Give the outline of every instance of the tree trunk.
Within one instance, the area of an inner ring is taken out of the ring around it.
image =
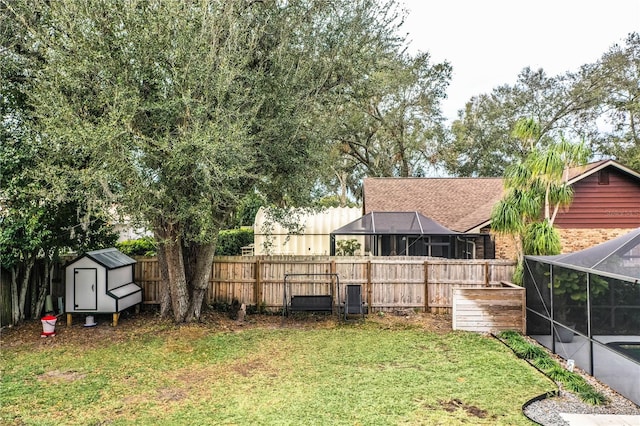
[[[15,325],[19,323],[20,319],[19,299],[18,286],[17,282],[18,280],[18,267],[14,265],[11,269],[11,324]]]
[[[161,317],[165,318],[169,316],[171,312],[171,298],[169,290],[168,270],[165,252],[165,247],[161,237],[156,232],[155,238],[158,242],[157,251],[158,264],[160,269],[160,273],[161,279],[159,283],[160,311]]]
[[[36,319],[40,318],[40,314],[43,310],[46,298],[47,292],[47,288],[46,284],[40,287],[37,296],[34,307],[34,311],[32,313],[32,319]]]
[[[48,291],[50,287],[49,285],[51,276],[53,271],[53,263],[48,256],[45,256],[43,270],[44,276],[38,287],[37,295],[32,313],[32,319],[38,319],[43,309]]]
[[[158,243],[158,260],[161,271],[161,316],[167,316],[170,309],[176,322],[188,322],[200,319],[203,302],[209,283],[215,247],[215,242],[204,244],[191,244],[184,246],[182,242],[180,226],[161,222],[155,227],[155,232]]]
[[[549,184],[547,184],[545,192],[544,205],[544,217],[545,219],[549,219],[551,218],[550,209],[550,189]]]
[[[340,185],[339,199],[340,203],[340,207],[346,207],[347,203],[347,181],[348,177],[346,172],[342,171],[334,171]]]
[[[179,228],[174,224],[169,224],[165,223],[155,232],[161,236],[164,249],[164,257],[166,265],[166,271],[172,310],[174,318],[176,322],[185,322],[189,307],[189,295],[185,273],[180,232]]]
[[[35,268],[33,272],[32,285],[29,286],[28,297],[29,306],[29,310],[27,311],[25,305],[25,318],[27,313],[30,313],[31,318],[36,318],[34,313],[36,308],[37,295],[38,291],[41,285],[41,281],[42,277],[38,273],[37,268]]]
[[[35,255],[30,255],[27,259],[24,265],[24,269],[21,281],[18,299],[18,313],[17,317],[19,322],[25,320],[25,313],[26,297],[28,292],[30,275],[31,275],[31,271],[35,261]]]
[[[184,322],[188,311],[189,303],[189,297],[180,242],[178,241],[165,244],[165,254],[169,286],[169,292],[171,299],[171,305],[174,318],[177,322]]]
[[[400,165],[401,163],[400,172],[400,176],[398,177],[405,177],[403,178],[409,177],[410,173],[410,166],[407,158],[406,157],[406,149],[405,151],[404,147],[400,153]]]
[[[210,244],[194,245],[191,249],[191,253],[190,260],[194,262],[189,266],[190,274],[191,302],[187,316],[186,321],[200,320],[202,304],[208,287],[211,274],[214,252],[215,254],[215,243],[208,243]]]

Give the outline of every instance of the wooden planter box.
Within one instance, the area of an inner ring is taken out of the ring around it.
[[[506,282],[501,282],[499,286],[467,288],[453,288],[453,301],[452,326],[454,330],[458,330],[493,333],[506,330],[515,330],[526,334],[526,297],[525,288]]]

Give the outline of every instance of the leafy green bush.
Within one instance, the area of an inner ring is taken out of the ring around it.
[[[355,239],[351,239],[347,240],[337,240],[337,249],[336,254],[339,256],[352,256],[361,248],[361,244]]]
[[[219,232],[215,255],[226,256],[241,255],[241,248],[254,242],[253,229],[232,229],[230,230],[223,230]],[[122,241],[115,244],[116,248],[128,256],[156,256],[156,252],[157,248],[155,240],[151,237],[143,237],[138,239]]]
[[[546,358],[550,358],[549,357],[545,350],[539,346],[534,345],[530,343],[526,343],[528,344],[523,345],[518,355],[523,358],[529,360]]]
[[[530,224],[526,227],[524,236],[523,237],[523,248],[525,254],[536,255],[555,255],[560,253],[562,248],[559,234],[547,218],[543,221]]]
[[[578,375],[572,375],[568,377],[565,384],[566,388],[574,392],[579,393],[590,390],[590,386],[584,379],[584,378]]]
[[[143,237],[138,239],[132,240],[128,240],[116,243],[116,248],[126,255],[131,256],[147,256],[151,257],[156,255],[156,244],[155,240],[151,237]]]
[[[507,330],[500,332],[498,335],[499,338],[508,342],[511,342],[519,340],[523,340],[518,332],[513,330]]]
[[[544,371],[551,379],[555,381],[560,382],[566,385],[571,379],[572,373],[564,368],[560,364],[555,363],[550,369]]]
[[[541,347],[525,340],[520,334],[515,331],[504,331],[498,336],[502,339],[506,341],[508,345],[518,357],[528,360],[537,360],[548,359],[549,357],[546,351]]]
[[[246,246],[254,242],[254,233],[252,229],[244,229],[239,229],[223,230],[219,232],[215,255],[220,256],[227,256],[242,255],[242,247]]]

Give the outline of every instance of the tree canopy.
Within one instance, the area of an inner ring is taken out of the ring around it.
[[[458,114],[458,119],[451,124],[451,137],[440,141],[438,149],[438,161],[442,162],[449,173],[460,176],[501,176],[509,164],[525,158],[531,150],[530,145],[513,135],[514,128],[522,117],[533,118],[540,128],[538,144],[545,145],[564,136],[570,140],[586,140],[596,157],[612,157],[636,169],[640,169],[638,161],[638,104],[638,84],[640,77],[640,34],[635,33],[628,35],[624,45],[615,45],[595,63],[583,65],[577,72],[569,71],[559,76],[549,76],[542,70],[523,69],[514,85],[505,84],[494,89],[491,93],[474,96]]]
[[[403,44],[396,31],[399,20],[393,3],[379,4],[374,0],[342,1],[247,2],[243,0],[215,1],[79,1],[33,2],[27,1],[3,2],[12,21],[22,22],[29,48],[43,58],[39,67],[28,70],[34,75],[28,101],[36,116],[37,133],[47,150],[40,162],[60,165],[71,159],[77,166],[58,171],[59,181],[52,183],[51,193],[63,198],[71,182],[83,192],[87,208],[102,209],[114,204],[126,215],[149,224],[156,234],[165,283],[163,313],[171,311],[177,322],[198,318],[208,280],[217,231],[228,223],[240,200],[257,189],[269,202],[303,204],[309,200],[318,170],[330,147],[332,127],[316,126],[316,120],[335,108],[335,101],[358,82],[378,72],[380,52],[388,56]]]
[[[336,100],[336,111],[330,111],[323,124],[332,128],[332,147],[324,182],[339,194],[343,206],[347,204],[347,193],[360,199],[361,179],[366,176],[425,176],[434,161],[435,148],[439,139],[443,138],[446,131],[439,104],[446,96],[446,90],[451,77],[451,66],[446,62],[433,64],[428,53],[420,53],[411,57],[404,52],[387,51],[378,54],[378,67],[373,73],[365,75],[339,94]]]
[[[597,151],[605,155],[611,156],[635,170],[640,170],[640,33],[633,33],[628,36],[623,45],[614,45],[605,53],[597,64],[596,71],[597,78],[601,79],[603,88],[600,94],[600,103],[597,110],[605,124],[604,131],[594,141],[594,146]]]
[[[66,176],[66,170],[82,169],[85,165],[82,157],[49,157],[50,142],[39,133],[36,111],[28,98],[34,86],[33,74],[43,65],[43,57],[32,49],[26,28],[43,21],[37,16],[24,17],[22,23],[14,19],[4,19],[11,6],[4,3],[0,6],[3,17],[3,25],[0,34],[0,149],[0,263],[3,269],[8,270],[11,278],[11,322],[16,323],[25,319],[28,314],[34,318],[39,317],[48,290],[52,263],[58,261],[58,255],[65,250],[80,252],[113,244],[117,236],[110,230],[105,213],[88,208],[85,194],[79,190],[76,179],[78,175]],[[35,268],[37,260],[41,267]]]

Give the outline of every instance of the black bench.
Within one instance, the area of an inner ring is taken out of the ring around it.
[[[290,311],[323,312],[333,312],[333,303],[331,295],[295,295],[291,297]]]

